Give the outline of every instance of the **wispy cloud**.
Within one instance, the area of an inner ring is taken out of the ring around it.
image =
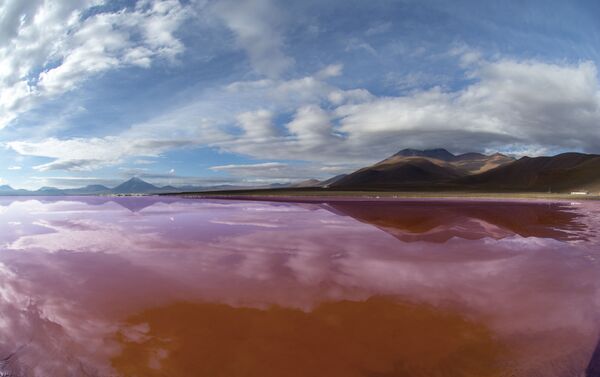
[[[177,0],[154,1],[146,0],[137,2],[135,6],[115,12],[96,12],[84,18],[85,13],[99,2],[90,0],[60,2],[34,1],[10,1],[0,6],[0,66],[0,128],[5,127],[20,114],[32,108],[42,101],[52,98],[76,88],[84,81],[103,72],[129,66],[148,68],[155,59],[173,60],[175,56],[183,51],[183,44],[173,35],[186,16],[186,8]]]
[[[293,63],[293,59],[286,55],[284,51],[284,35],[283,31],[284,15],[279,9],[276,2],[269,0],[251,0],[242,2],[230,0],[224,0],[216,3],[212,9],[216,14],[234,34],[238,47],[246,51],[249,56],[252,66],[257,73],[270,77],[278,77],[286,71]]]

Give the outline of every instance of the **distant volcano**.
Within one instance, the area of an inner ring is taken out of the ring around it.
[[[136,177],[134,177],[129,180],[119,185],[110,191],[115,194],[148,193],[155,193],[160,191],[159,187],[155,186]]]

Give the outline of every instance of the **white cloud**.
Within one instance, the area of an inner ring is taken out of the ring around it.
[[[376,23],[375,23],[366,30],[365,33],[368,36],[372,36],[382,34],[387,32],[393,27],[392,23],[388,22],[378,22]]]
[[[329,143],[332,136],[332,127],[329,114],[318,106],[310,105],[302,107],[297,111],[293,120],[287,124],[287,128],[291,134],[295,136],[298,142],[308,147],[319,146]]]
[[[304,180],[312,178],[321,178],[328,175],[320,172],[317,166],[309,164],[290,164],[278,162],[265,162],[267,163],[249,164],[235,164],[210,167],[212,171],[223,172],[236,177],[241,178],[246,182],[261,183],[266,183],[287,181],[287,182]]]
[[[21,170],[23,168],[20,166],[10,166],[6,169],[10,170],[15,171]]]
[[[242,81],[232,83],[226,86],[225,91],[229,102],[238,102],[241,106],[260,107],[270,106],[279,112],[286,112],[295,111],[302,106],[318,104],[325,102],[335,105],[351,102],[363,102],[374,97],[365,89],[342,89],[328,83],[326,79],[341,73],[342,66],[334,65],[325,68],[312,75],[287,80],[265,79],[253,81]]]
[[[477,150],[535,153],[565,150],[592,150],[600,144],[600,87],[595,65],[590,62],[575,64],[552,64],[535,61],[522,61],[503,59],[495,61],[476,61],[467,73],[472,83],[458,91],[447,91],[436,87],[395,97],[376,97],[361,89],[342,90],[312,76],[283,82],[269,80],[257,82],[234,84],[229,87],[263,101],[281,101],[280,111],[290,111],[290,106],[295,106],[293,121],[279,127],[284,130],[277,142],[270,140],[268,146],[260,141],[248,142],[244,139],[221,144],[222,148],[254,157],[289,159],[291,155],[297,160],[337,163],[362,164],[382,158],[402,147],[446,147],[458,152]]]
[[[348,166],[341,165],[337,165],[327,166],[327,165],[319,168],[320,171],[325,173],[328,174],[341,174],[348,173],[352,172],[352,168]]]
[[[199,116],[203,109],[190,106],[176,109],[149,122],[136,124],[124,131],[110,136],[91,138],[73,138],[67,139],[49,138],[39,141],[16,141],[5,143],[8,147],[22,155],[49,158],[53,161],[33,167],[39,171],[62,170],[75,171],[87,171],[121,163],[128,157],[144,157],[149,158],[158,157],[163,153],[169,150],[208,144],[230,138],[209,120]]]
[[[342,75],[343,71],[343,65],[341,64],[333,64],[327,66],[318,72],[317,71],[316,77],[320,79],[325,79],[330,77],[334,77]]]
[[[271,0],[249,0],[245,1],[223,0],[216,3],[213,9],[215,13],[235,35],[237,46],[247,52],[254,70],[258,73],[270,77],[278,77],[288,69],[293,63],[293,59],[284,54],[284,40],[282,28],[283,15]]]
[[[104,185],[108,187],[114,187],[123,182],[122,181],[113,179],[108,179],[100,177],[90,176],[32,176],[28,178],[30,183],[26,188],[34,190],[44,186],[51,187],[56,187],[64,189],[73,188],[78,188],[90,185]]]
[[[245,137],[251,139],[263,139],[277,136],[277,131],[273,122],[273,113],[270,111],[262,109],[254,111],[241,113],[236,117],[240,126],[244,131]]]
[[[140,159],[136,159],[136,160],[132,162],[137,165],[147,165],[154,164],[157,162],[154,160]]]
[[[83,17],[92,7],[102,5],[104,1],[94,0],[77,0],[60,2],[11,0],[0,5],[0,96],[0,128],[4,127],[19,115],[42,101],[74,89],[91,76],[124,66],[148,67],[154,59],[173,59],[184,47],[174,34],[186,16],[186,8],[177,0],[139,0],[134,8],[111,12],[99,12]]]
[[[261,171],[259,172],[268,171],[278,171],[288,167],[288,164],[284,163],[274,162],[267,162],[269,163],[249,164],[234,164],[218,166],[214,166],[209,169],[216,171],[255,171]]]
[[[365,52],[377,58],[378,52],[372,45],[365,41],[361,39],[355,38],[350,38],[347,42],[346,46],[345,51],[350,52],[354,51],[359,52]]]
[[[436,88],[401,97],[385,97],[362,103],[340,106],[335,112],[340,121],[340,130],[355,139],[368,140],[372,143],[385,142],[385,138],[395,135],[404,136],[405,144],[417,146],[451,146],[462,151],[478,147],[497,147],[506,143],[525,146],[544,145],[548,148],[591,149],[600,142],[600,135],[597,124],[600,120],[600,87],[595,66],[589,62],[573,65],[555,65],[537,62],[520,62],[512,60],[502,60],[494,62],[486,62],[476,67],[471,74],[476,81],[462,90],[455,92],[446,92]]]

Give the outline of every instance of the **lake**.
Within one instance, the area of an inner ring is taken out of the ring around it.
[[[138,197],[119,198],[99,197],[9,198],[0,198],[0,370],[4,375],[25,376],[358,376],[377,377],[408,376],[600,376],[600,203],[442,200],[271,202]]]

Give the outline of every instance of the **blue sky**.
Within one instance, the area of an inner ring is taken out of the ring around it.
[[[10,0],[0,3],[0,182],[30,189],[42,186],[70,187],[100,183],[112,185],[135,175],[157,184],[257,184],[329,177],[380,160],[400,149],[445,147],[452,151],[504,152],[519,155],[541,155],[573,150],[600,154],[600,88],[598,77],[600,34],[600,3],[593,1],[402,1],[150,0],[128,1],[77,0]]]

